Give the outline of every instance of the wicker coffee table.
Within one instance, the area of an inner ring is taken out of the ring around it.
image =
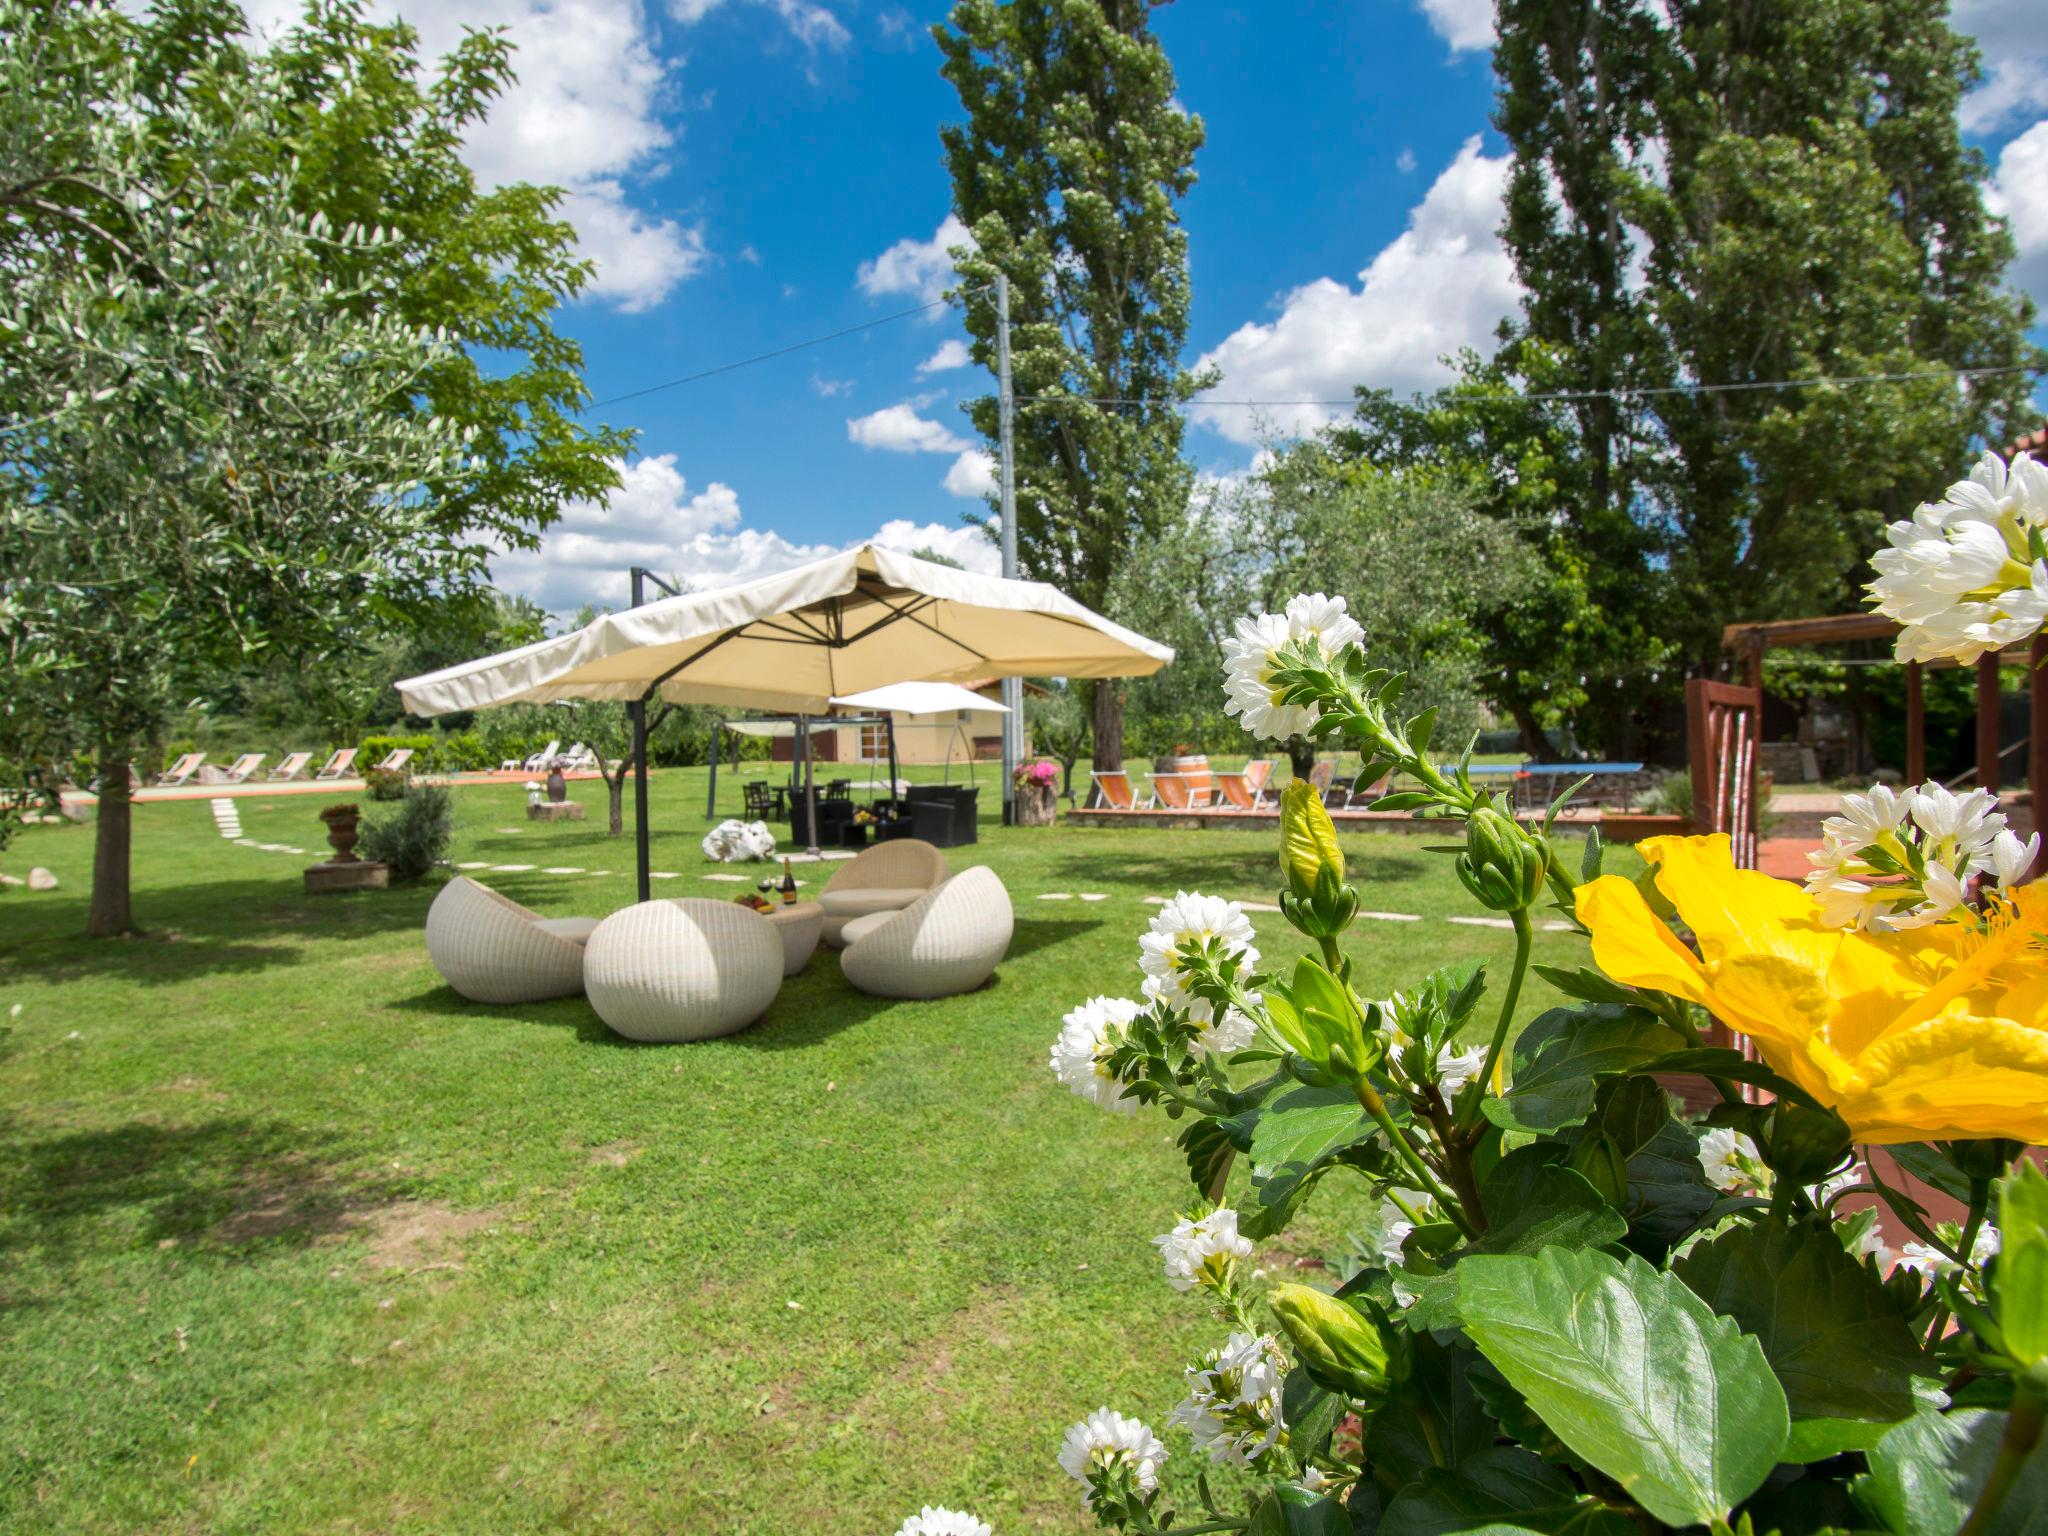
[[[825,915],[824,908],[817,902],[801,901],[793,904],[778,904],[760,915],[775,927],[784,948],[784,977],[793,976],[803,969],[817,948],[822,933]]]

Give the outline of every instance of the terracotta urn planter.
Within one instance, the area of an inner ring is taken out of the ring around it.
[[[331,863],[356,863],[355,848],[359,838],[360,815],[357,807],[350,804],[326,807],[318,814],[327,827],[327,841],[335,851]]]

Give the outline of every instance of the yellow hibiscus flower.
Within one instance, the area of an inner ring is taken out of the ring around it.
[[[2003,1136],[2038,1145],[2048,1137],[2048,887],[2021,887],[1985,932],[1958,922],[1899,933],[1860,932],[1823,926],[1816,901],[1802,887],[1734,867],[1728,837],[1646,839],[1639,851],[1655,868],[1655,883],[1698,939],[1697,956],[1655,915],[1631,881],[1607,875],[1578,889],[1575,907],[1591,934],[1594,961],[1613,980],[1686,998],[1753,1039],[1771,1068],[1837,1109],[1859,1141],[1880,1144]]]

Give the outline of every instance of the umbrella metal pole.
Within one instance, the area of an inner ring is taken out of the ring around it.
[[[1016,525],[1014,450],[1014,395],[1010,350],[1009,282],[1006,274],[999,272],[996,278],[999,405],[1001,575],[1013,579],[1018,576],[1018,545]],[[1007,824],[1015,822],[1015,778],[1022,745],[1022,700],[1021,679],[1004,677],[1001,684],[1002,701],[1010,710],[1001,723],[1003,821]]]
[[[719,755],[720,739],[723,733],[723,720],[714,723],[711,733],[711,742],[709,782],[707,793],[706,819],[711,819],[716,813],[716,782],[719,764]]]
[[[638,902],[651,901],[651,872],[646,703],[644,699],[632,701],[628,706],[632,725],[635,781],[637,879]]]
[[[808,720],[808,716],[799,714],[798,719],[798,735],[803,755],[808,841],[807,852],[815,857],[820,853],[817,819],[817,807],[815,791],[815,772]]]
[[[651,900],[651,872],[646,702],[645,696],[628,704],[631,725],[635,780],[637,900],[644,904]],[[629,571],[631,607],[640,607],[644,601],[646,570],[636,566]]]

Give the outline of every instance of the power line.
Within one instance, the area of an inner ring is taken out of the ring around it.
[[[2018,374],[2038,374],[2048,370],[2039,365],[2026,364],[1776,380],[1589,390],[1568,390],[1530,393],[1474,394],[1459,397],[1458,403],[1532,403],[1713,394]],[[1063,394],[1018,396],[1020,404],[1083,404],[1112,407],[1167,406],[1184,409],[1216,406],[1349,408],[1359,404],[1356,396],[1339,400],[1315,399],[1221,399],[1202,397],[1184,401],[1166,397],[1091,397]]]
[[[857,334],[947,305],[951,301],[943,298],[934,301],[728,363],[597,401],[583,408],[581,414],[703,380]]]
[[[1715,394],[2042,373],[2040,365],[1995,366],[1713,384],[1688,384],[1600,390],[1566,390],[1496,395],[1474,394],[1462,398],[1476,404],[1495,400],[1520,404]],[[852,336],[949,306],[953,299],[941,298],[713,367],[595,401],[577,413],[583,414],[698,382]],[[1098,397],[1058,394],[1016,396],[1018,403],[1046,405],[1081,404],[1115,408],[1165,406],[1178,409],[1218,407],[1247,408],[1351,408],[1357,399],[1175,399],[1168,397]]]

